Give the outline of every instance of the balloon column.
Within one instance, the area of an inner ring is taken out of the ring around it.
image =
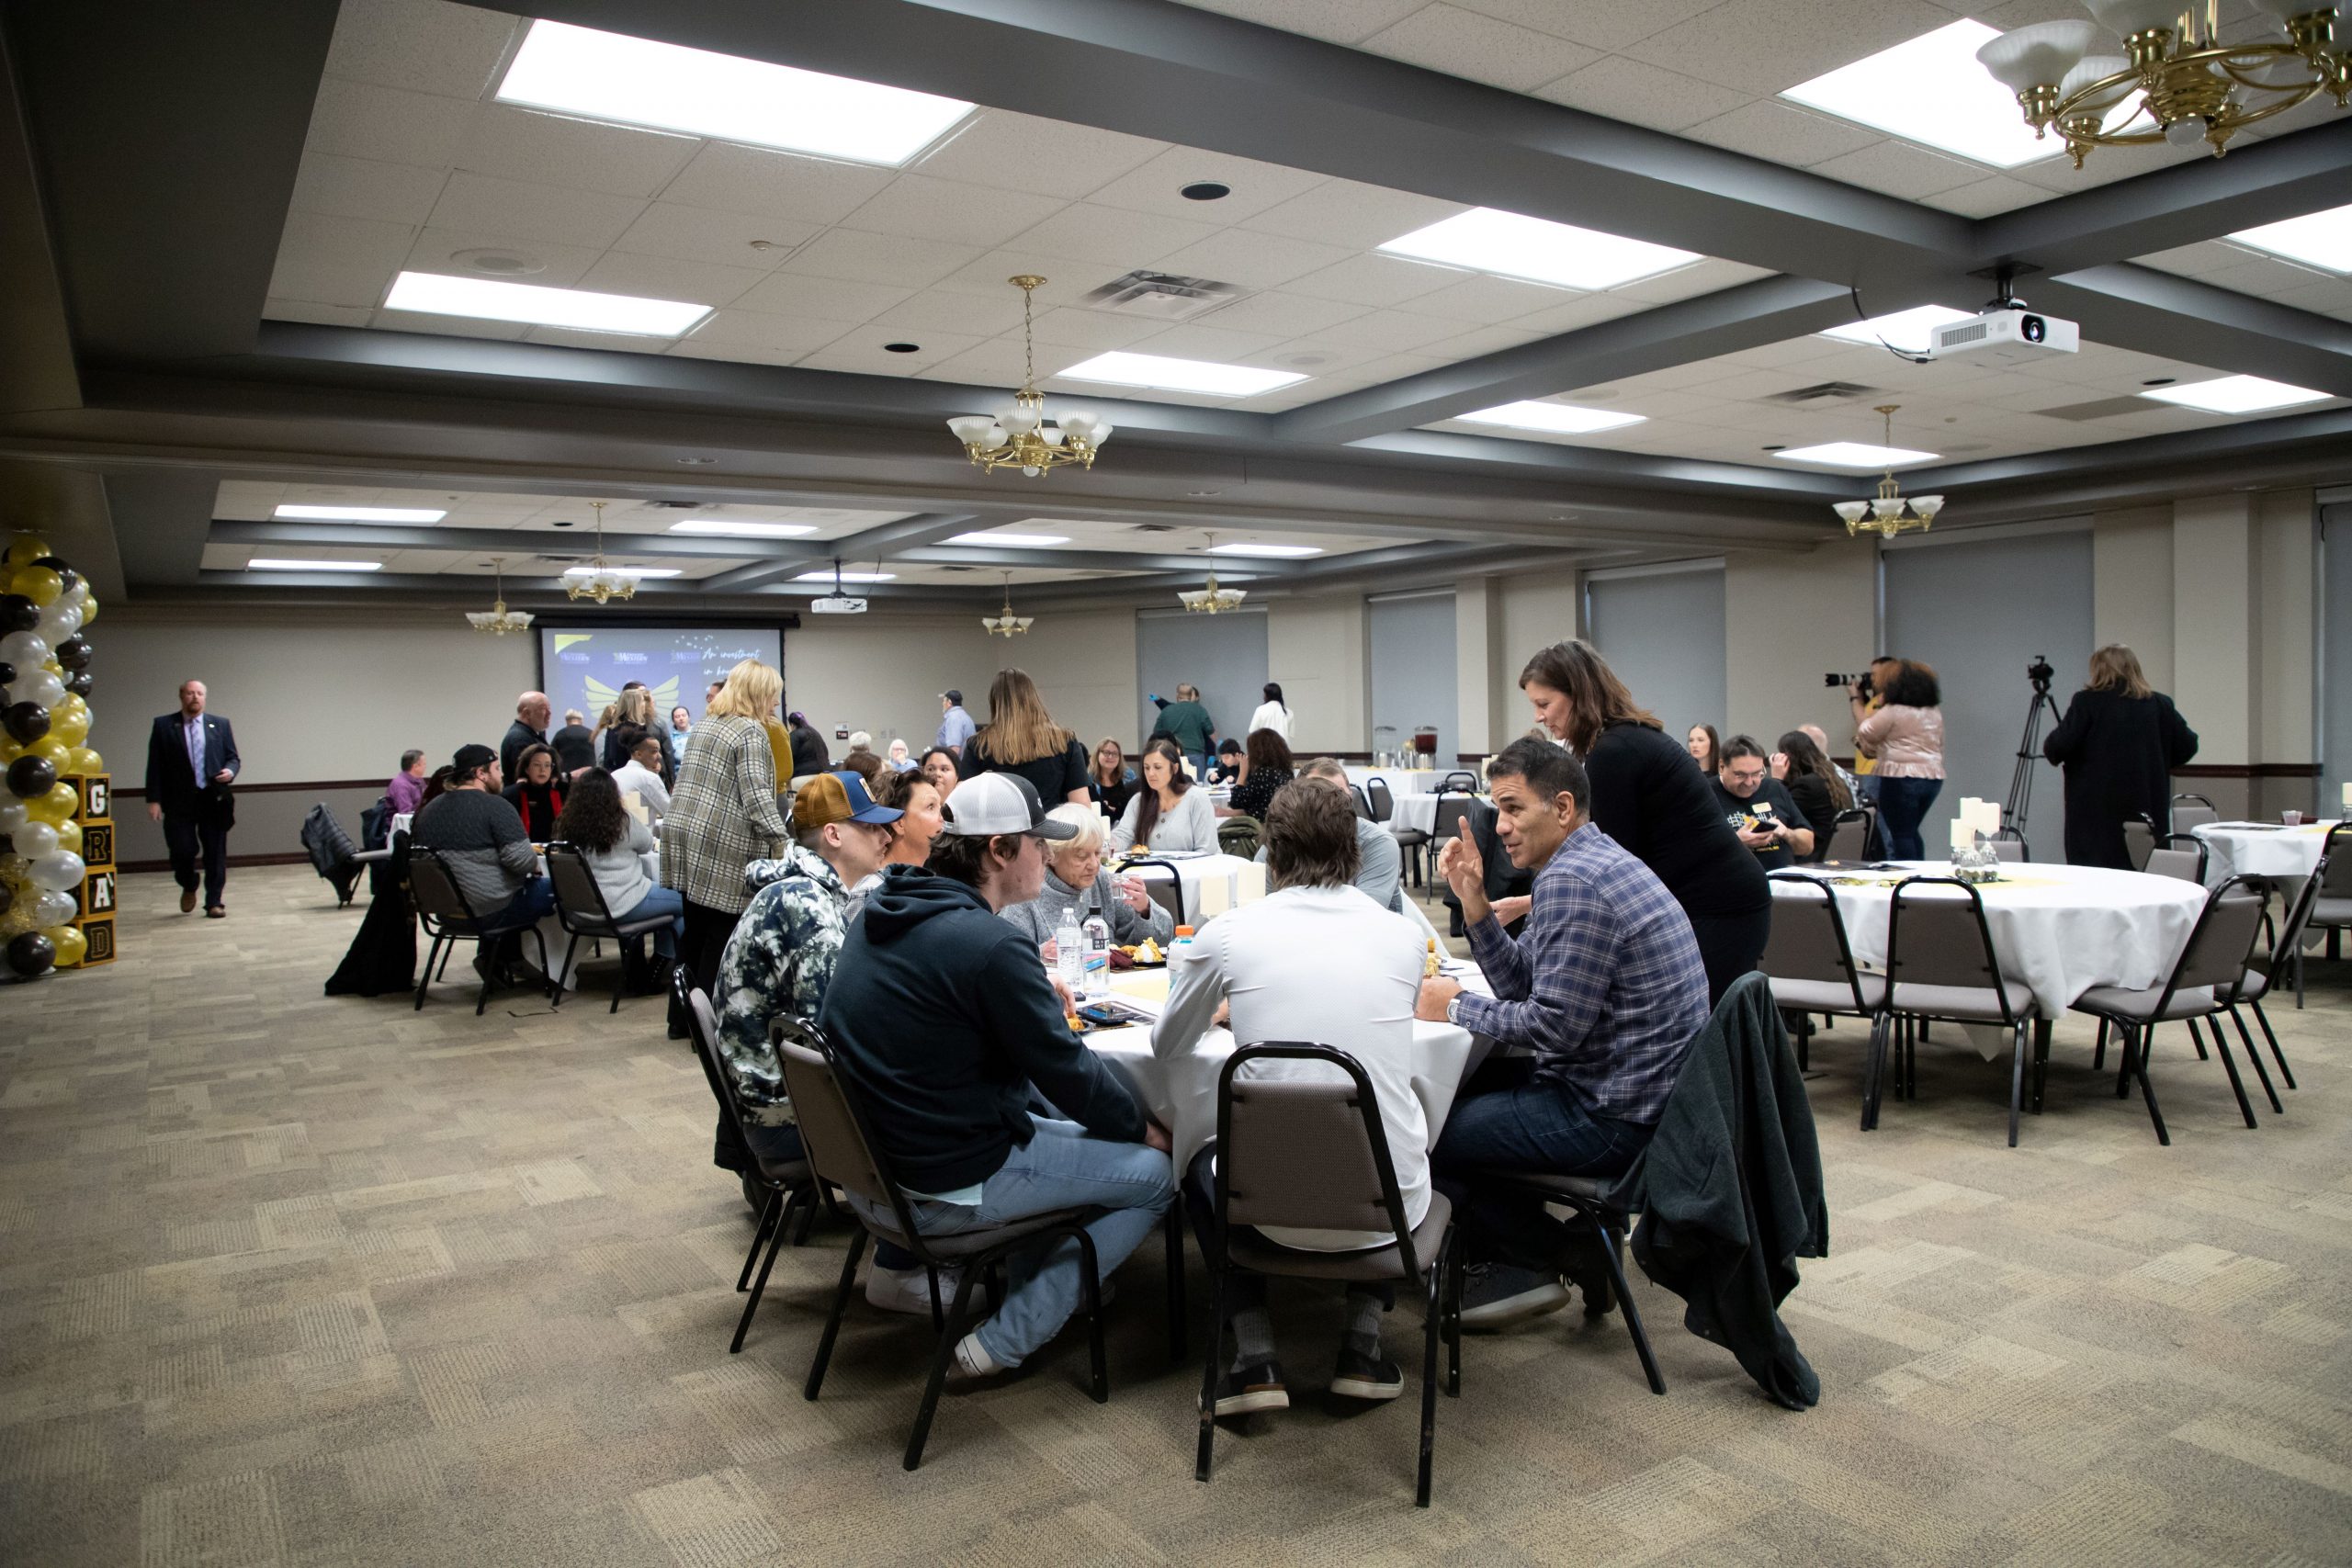
[[[33,980],[54,967],[74,967],[90,956],[85,923],[89,917],[85,852],[92,831],[104,833],[104,863],[111,863],[111,824],[94,830],[90,822],[107,815],[104,761],[85,744],[90,731],[91,647],[80,634],[99,610],[85,581],[40,538],[19,535],[0,554],[0,956],[9,976]],[[107,956],[113,952],[110,919],[105,932]],[[111,917],[111,872],[105,877]]]

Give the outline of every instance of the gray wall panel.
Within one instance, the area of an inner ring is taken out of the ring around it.
[[[1212,616],[1186,612],[1140,614],[1136,624],[1138,739],[1149,733],[1157,712],[1148,698],[1152,692],[1173,702],[1177,684],[1186,681],[1198,687],[1220,738],[1238,737],[1262,697],[1262,687],[1268,679],[1267,615],[1262,610],[1248,609]]]
[[[1721,566],[1686,571],[1588,581],[1589,636],[1641,705],[1657,714],[1669,734],[1680,740],[1691,726],[1704,722],[1721,728],[1726,723],[1725,575]]]
[[[1367,604],[1373,750],[1389,738],[1380,734],[1381,727],[1394,727],[1396,746],[1409,746],[1416,728],[1433,724],[1438,731],[1435,762],[1442,768],[1453,767],[1458,752],[1455,593],[1450,590],[1399,599],[1374,599]]]

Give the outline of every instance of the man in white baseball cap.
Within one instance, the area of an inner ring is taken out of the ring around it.
[[[875,1136],[913,1197],[914,1221],[924,1235],[947,1235],[1069,1206],[1104,1210],[1088,1227],[1104,1277],[1155,1229],[1174,1191],[1167,1134],[1072,1031],[1034,944],[997,911],[1039,895],[1046,868],[1041,840],[1072,838],[1074,827],[1048,819],[1033,785],[1012,774],[987,773],[961,782],[943,809],[946,819],[926,867],[889,866],[847,935],[820,1019],[841,1068],[862,1091]],[[1080,1247],[1067,1236],[1012,1259],[1001,1308],[956,1344],[951,1376],[972,1379],[1016,1367],[1060,1329],[1081,1300]],[[872,1220],[895,1224],[890,1210],[852,1193],[850,1201]],[[1070,1120],[1038,1117],[1027,1108],[1032,1089]]]

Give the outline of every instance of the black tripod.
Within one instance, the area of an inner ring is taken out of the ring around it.
[[[2035,766],[2041,761],[2040,733],[2045,711],[2053,722],[2062,718],[2050,691],[2054,671],[2044,656],[2037,654],[2027,671],[2033,689],[2009,791],[2003,810],[2003,829],[2015,831],[2020,842],[2024,842]]]

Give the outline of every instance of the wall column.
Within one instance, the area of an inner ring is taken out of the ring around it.
[[[1457,697],[1457,750],[1462,756],[1482,758],[1498,750],[1507,733],[1503,727],[1502,705],[1509,681],[1500,667],[1502,655],[1498,641],[1502,628],[1501,589],[1498,578],[1483,577],[1457,583],[1455,614]]]
[[[2254,496],[2240,493],[2180,501],[2174,505],[2172,581],[2190,590],[2174,595],[2174,697],[2183,716],[2200,739],[2197,765],[2242,767],[2254,762],[2258,671],[2254,642],[2256,524]],[[2187,786],[2211,797],[2225,816],[2248,815],[2255,809],[2253,780],[2243,778],[2194,779]]]

